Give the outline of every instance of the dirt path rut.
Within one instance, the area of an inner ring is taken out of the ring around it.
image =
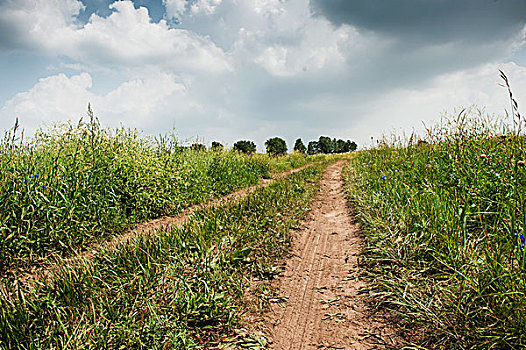
[[[397,347],[391,337],[392,331],[386,324],[370,319],[364,298],[359,289],[365,285],[358,277],[357,259],[361,251],[361,240],[357,224],[353,223],[348,211],[341,178],[342,168],[345,162],[339,162],[329,166],[321,182],[321,187],[313,202],[312,209],[307,218],[303,229],[294,233],[292,252],[292,258],[287,261],[283,274],[276,280],[277,292],[282,302],[273,304],[269,314],[273,349],[388,349]]]

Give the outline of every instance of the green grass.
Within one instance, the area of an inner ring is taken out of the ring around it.
[[[269,178],[271,172],[284,168],[283,164],[292,167],[312,161],[316,157],[283,157],[278,160],[262,155],[252,157],[234,152],[190,151],[178,147],[176,138],[172,135],[154,138],[143,137],[135,130],[101,128],[90,112],[91,120],[87,123],[80,122],[76,125],[61,125],[39,133],[29,142],[22,142],[15,130],[9,130],[0,142],[0,271],[4,272],[18,266],[26,266],[46,259],[52,254],[64,255],[89,243],[122,231],[139,222],[164,215],[177,213],[188,207],[256,183],[263,177]]]
[[[18,285],[12,278],[3,278],[0,293],[0,345],[9,349],[79,349],[92,348],[161,349],[206,347],[215,339],[223,334],[239,320],[243,294],[252,277],[267,278],[275,273],[274,263],[286,252],[289,240],[289,232],[308,209],[309,203],[317,189],[324,163],[314,165],[258,190],[239,202],[230,203],[223,207],[198,210],[183,228],[160,231],[154,234],[137,238],[115,249],[100,252],[90,259],[77,264],[60,266],[47,277],[40,277],[32,287]]]
[[[314,162],[323,161],[331,157],[323,154],[309,156],[299,152],[295,152],[287,156],[273,157],[270,158],[270,166],[273,171],[279,173],[288,171],[292,169],[298,168],[307,164]]]
[[[526,219],[526,169],[523,162],[526,158],[526,138],[515,134],[482,113],[471,109],[461,113],[455,118],[450,118],[428,132],[428,143],[411,141],[405,145],[383,143],[378,148],[360,152],[352,159],[346,170],[348,194],[367,232],[364,262],[378,302],[394,312],[410,343],[429,348],[488,349],[524,348],[526,343],[526,250],[523,243]],[[499,136],[503,129],[507,136]]]

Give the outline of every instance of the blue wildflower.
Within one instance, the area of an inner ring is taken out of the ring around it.
[[[518,234],[516,231],[514,234],[514,237],[518,237],[520,239],[520,243],[518,243],[518,246],[520,250],[523,250],[526,242],[526,238],[522,234]]]
[[[24,182],[24,184],[28,185],[26,184],[31,184],[31,180],[29,179],[25,179]]]
[[[383,174],[381,177],[382,180],[386,180],[386,178]]]
[[[43,185],[41,186],[42,190],[45,190],[47,186],[45,185]]]
[[[36,179],[39,178],[39,174],[38,173],[34,175],[35,180]]]

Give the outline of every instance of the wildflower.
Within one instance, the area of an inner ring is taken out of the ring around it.
[[[486,159],[487,157],[487,155],[485,154],[481,154],[480,157],[482,159]]]
[[[381,177],[382,180],[386,180],[386,178],[383,174]]]
[[[520,234],[519,235],[516,231],[514,234],[514,237],[518,237],[520,239],[520,243],[518,245],[519,249],[522,250],[523,250],[526,242],[524,235]]]
[[[45,185],[43,185],[41,186],[42,190],[44,190],[48,187]]]
[[[24,182],[24,184],[28,185],[26,184],[31,184],[31,180],[29,179],[25,179]]]
[[[38,173],[34,175],[34,178],[37,179],[39,178],[39,174]]]

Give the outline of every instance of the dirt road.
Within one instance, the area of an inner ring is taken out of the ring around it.
[[[274,303],[268,316],[271,329],[272,349],[383,349],[398,348],[392,339],[393,330],[381,322],[372,320],[366,307],[365,296],[359,293],[364,284],[358,277],[357,258],[361,251],[361,240],[359,228],[351,219],[346,202],[341,175],[344,162],[339,162],[329,166],[322,180],[320,190],[313,202],[312,210],[304,223],[305,228],[295,233],[293,238],[292,257],[287,262],[284,272],[276,281],[280,303]]]

